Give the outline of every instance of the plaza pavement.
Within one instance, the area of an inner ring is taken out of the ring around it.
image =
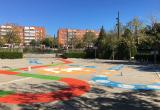
[[[160,109],[160,91],[144,91],[142,90],[138,91],[128,90],[120,88],[108,87],[90,83],[91,85],[91,90],[82,96],[73,98],[69,100],[64,101],[60,101],[45,103],[23,104],[15,105],[17,104],[12,104],[0,103],[0,110],[156,110]],[[0,74],[0,90],[5,90],[9,91],[11,90],[23,92],[39,93],[53,91],[66,88],[67,86],[66,84],[56,81],[38,79],[30,78],[27,79],[21,76],[16,76],[4,75]],[[124,62],[123,63],[125,67],[119,71],[115,74],[109,77],[109,79],[116,82],[120,82],[128,84],[137,84],[135,83],[144,84],[148,84],[159,81],[158,77],[155,75],[155,71],[148,65],[137,65]],[[112,61],[101,60],[95,59],[97,60],[85,59],[68,59],[73,62],[72,66],[77,65],[83,68],[86,66],[96,66],[95,72],[93,67],[91,73],[83,73],[85,72],[75,74],[71,73],[66,74],[62,72],[58,73],[52,73],[46,72],[42,69],[35,69],[30,71],[28,73],[36,74],[56,76],[68,78],[74,78],[86,81],[87,82],[91,80],[95,75],[99,75],[104,74],[107,68],[110,68],[118,64]],[[51,62],[58,63],[62,62],[58,60],[53,58],[38,58],[38,62],[42,64],[33,64],[29,63],[29,57],[24,59],[8,60],[1,59],[0,68],[2,70],[6,70],[31,66],[40,65],[45,65],[53,63]],[[62,68],[71,64],[67,64],[65,65],[60,65]],[[29,71],[19,70],[17,71],[22,72],[27,72]],[[121,77],[121,71],[124,74]],[[120,62],[117,63],[120,64],[122,63]],[[49,68],[54,68],[53,66]]]

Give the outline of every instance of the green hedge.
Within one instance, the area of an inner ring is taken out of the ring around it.
[[[23,49],[21,48],[0,48],[0,52],[23,52]]]
[[[25,53],[29,53],[42,54],[47,54],[45,53],[50,54],[55,53],[52,49],[48,49],[36,48],[24,48],[23,51]]]
[[[23,53],[21,52],[0,52],[0,58],[3,59],[16,59],[23,58]]]
[[[62,57],[67,58],[85,58],[86,54],[85,56],[85,52],[70,52],[68,53],[64,53],[62,56]]]
[[[149,62],[153,63],[154,61],[154,55],[146,54],[139,54],[135,55],[135,60],[141,61],[144,62]],[[157,55],[157,62],[160,63],[160,55]]]

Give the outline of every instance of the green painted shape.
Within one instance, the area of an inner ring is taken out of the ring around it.
[[[57,81],[63,78],[60,77],[54,76],[41,75],[37,74],[23,73],[19,73],[21,74],[17,74],[17,76],[29,77],[41,79],[48,80],[55,80]],[[13,91],[4,91],[0,90],[0,97],[7,96],[8,95],[16,93]],[[59,64],[54,64],[44,65],[47,66],[57,66],[62,64],[64,63],[57,63]],[[9,69],[9,71],[17,71],[21,70],[18,68],[14,68],[16,69]]]
[[[57,66],[62,64],[64,63],[59,63],[57,64],[50,64],[45,66]]]
[[[15,68],[17,69],[9,69],[9,71],[14,71],[12,72],[16,71],[19,71],[19,69]]]
[[[0,90],[0,97],[12,94],[16,93],[13,91],[4,91]]]
[[[60,80],[61,78],[56,76],[52,76],[44,75],[35,74],[25,73],[20,73],[22,74],[17,74],[17,76],[29,77],[41,79],[48,80]]]
[[[57,66],[63,64],[63,63],[57,63],[57,64],[48,64],[48,65],[44,65],[44,66],[48,66],[49,67],[49,66]],[[15,69],[9,69],[9,71],[19,71],[20,69],[19,68],[15,68]],[[43,66],[43,65],[42,65]]]

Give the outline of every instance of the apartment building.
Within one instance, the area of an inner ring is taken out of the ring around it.
[[[72,38],[76,37],[80,39],[82,39],[86,32],[91,32],[95,33],[95,34],[98,38],[99,32],[98,31],[92,30],[87,30],[73,29],[59,29],[57,34],[58,36],[58,45],[62,47],[65,47],[71,44],[68,44],[71,42],[69,41],[73,39]]]
[[[46,35],[45,33],[45,29],[43,27],[29,26],[17,26],[9,24],[5,24],[7,25],[1,25],[0,28],[0,36],[4,36],[4,38],[7,33],[8,32],[14,28],[14,30],[15,28],[21,40],[21,45],[29,45],[32,40],[40,40],[44,39]]]
[[[22,42],[26,45],[29,45],[32,40],[37,40],[35,41],[40,40],[41,40],[45,38],[45,29],[42,27],[37,27],[33,26],[29,27],[25,26],[23,30],[24,32],[24,36],[23,34],[24,41]]]

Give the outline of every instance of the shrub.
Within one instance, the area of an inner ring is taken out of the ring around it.
[[[0,58],[3,59],[16,59],[23,58],[23,53],[21,52],[0,52]]]
[[[69,53],[64,53],[62,56],[62,58],[85,58],[85,53],[83,52],[67,52]]]
[[[46,49],[38,48],[24,48],[23,51],[25,53],[31,53],[40,54],[44,54],[45,53],[50,54],[54,53],[54,51],[50,49]]]
[[[126,40],[122,39],[120,40],[119,40],[117,44],[116,51],[115,55],[116,59],[120,60],[124,60],[129,59],[129,47]]]
[[[154,61],[154,55],[148,54],[139,54],[135,55],[135,60],[137,60],[143,62],[148,62],[153,63]],[[157,61],[159,64],[160,60],[160,55],[157,55]]]
[[[85,58],[95,58],[95,50],[91,48],[89,48],[85,50]]]

